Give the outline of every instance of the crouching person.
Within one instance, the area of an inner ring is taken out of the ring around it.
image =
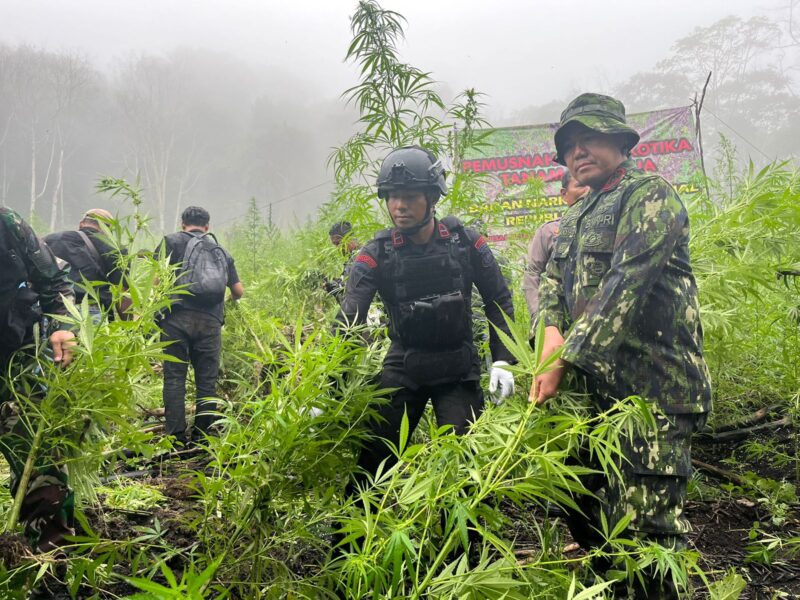
[[[101,222],[110,223],[115,219],[111,213],[101,208],[95,208],[86,212],[80,222],[78,229],[53,233],[45,236],[44,241],[56,256],[70,264],[70,276],[75,285],[75,303],[81,303],[86,293],[82,285],[84,281],[93,283],[97,286],[96,293],[100,305],[90,302],[89,311],[96,323],[100,321],[103,314],[107,314],[109,319],[114,318],[110,285],[118,285],[122,282],[123,274],[121,260],[127,253],[126,249],[116,250],[105,240],[101,227]],[[122,312],[121,306],[116,308]]]
[[[73,287],[68,275],[69,267],[61,264],[21,217],[4,206],[0,211],[0,449],[9,464],[11,472],[10,484],[12,497],[17,493],[33,440],[31,415],[23,415],[19,406],[14,402],[15,390],[19,393],[34,386],[26,385],[14,374],[29,372],[35,357],[21,349],[34,343],[34,325],[39,323],[43,314],[66,315],[65,301],[73,298]],[[74,495],[68,484],[67,467],[56,465],[53,457],[41,451],[37,456],[32,474],[27,484],[20,512],[20,521],[33,548],[38,551],[49,551],[57,549],[66,543],[65,536],[74,534],[73,525]],[[65,366],[71,361],[74,334],[53,320],[49,340],[55,362]]]

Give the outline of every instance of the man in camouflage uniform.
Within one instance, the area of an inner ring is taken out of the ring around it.
[[[7,208],[0,208],[0,370],[0,448],[11,468],[11,494],[15,494],[30,450],[32,435],[30,419],[24,419],[13,400],[15,390],[21,392],[26,388],[21,380],[30,371],[31,355],[16,352],[34,341],[34,325],[39,322],[42,314],[66,314],[65,299],[73,297],[73,286],[68,276],[69,266],[61,266],[47,246],[39,240],[30,227],[18,214]],[[65,535],[73,534],[72,523],[74,502],[72,490],[68,486],[66,467],[53,464],[53,457],[40,450],[22,505],[20,517],[32,546],[39,551],[53,550],[63,544]],[[74,334],[53,322],[53,332],[49,337],[54,362],[66,366],[72,357],[70,348]]]
[[[616,99],[596,94],[583,94],[567,105],[555,135],[558,162],[565,164],[576,179],[592,191],[562,217],[553,256],[541,281],[539,317],[546,327],[544,346],[545,356],[562,347],[561,357],[554,369],[536,378],[531,391],[531,400],[540,403],[555,395],[566,369],[571,369],[587,386],[599,411],[610,407],[613,400],[638,394],[653,405],[657,416],[657,428],[622,442],[626,460],[621,462],[622,479],[608,475],[590,484],[599,501],[567,519],[574,536],[584,547],[601,546],[604,539],[598,534],[599,510],[604,512],[611,527],[627,514],[633,517],[627,534],[675,548],[685,547],[685,536],[691,527],[682,513],[690,469],[691,434],[703,424],[711,403],[709,375],[702,353],[702,330],[699,318],[698,294],[689,259],[689,223],[687,211],[673,187],[660,176],[642,172],[628,157],[638,140],[640,135],[626,124],[624,106]],[[645,572],[646,583],[636,591],[636,598],[677,598],[677,592],[670,583]]]

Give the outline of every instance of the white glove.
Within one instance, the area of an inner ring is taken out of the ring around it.
[[[504,361],[495,361],[492,366],[490,373],[489,391],[492,396],[493,402],[497,405],[502,404],[505,399],[514,393],[514,378],[512,373],[501,367],[509,365]]]

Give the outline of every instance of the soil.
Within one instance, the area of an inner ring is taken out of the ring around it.
[[[717,494],[713,499],[693,499],[686,504],[686,514],[693,527],[689,540],[690,547],[701,553],[700,565],[712,580],[720,579],[732,568],[748,582],[739,600],[755,600],[785,598],[800,598],[800,547],[793,556],[777,552],[768,564],[757,560],[749,548],[753,543],[750,537],[754,524],[758,524],[758,537],[771,536],[785,540],[791,538],[800,539],[800,502],[786,502],[784,519],[775,524],[767,503],[759,502],[760,494],[756,489],[738,486],[729,494],[718,486],[732,483],[699,472],[698,478]],[[794,485],[800,494],[800,488],[792,464],[771,460],[771,455],[756,458],[746,452],[747,441],[724,444],[695,444],[694,455],[701,460],[746,480],[763,478],[772,480],[773,485],[785,482]],[[509,535],[514,539],[515,554],[522,563],[540,553],[536,528],[557,521],[538,507],[519,508],[509,505],[502,508],[511,521]],[[789,457],[794,456],[795,443],[792,431],[780,430],[766,436],[749,438],[748,443],[771,444],[775,450]],[[576,559],[575,569],[586,552],[575,544],[565,526],[559,522],[553,533],[569,558]],[[710,596],[698,577],[693,582],[693,598],[704,599]]]
[[[786,521],[779,526],[772,523],[769,516],[760,505],[746,499],[710,502],[690,502],[687,507],[687,514],[694,528],[689,542],[701,553],[701,566],[709,572],[723,573],[732,568],[737,570],[749,584],[741,596],[741,600],[755,600],[777,598],[800,598],[800,560],[777,556],[770,565],[747,559],[750,553],[746,547],[752,543],[748,536],[755,521],[763,533],[779,536],[783,539],[800,536],[800,506],[793,507]],[[704,594],[698,594],[697,598],[704,598]]]
[[[2,534],[0,537],[0,563],[6,570],[12,570],[21,564],[28,558],[32,556],[29,544],[25,538],[19,535],[13,534]]]
[[[749,538],[755,523],[759,524],[757,538],[771,535],[784,540],[791,538],[800,539],[800,505],[795,494],[800,493],[800,482],[794,469],[797,462],[797,432],[785,428],[752,436],[745,440],[723,444],[719,443],[696,442],[692,451],[696,458],[739,476],[745,483],[760,479],[770,480],[762,491],[751,485],[708,478],[710,485],[725,485],[733,490],[728,498],[703,501],[695,500],[687,504],[687,515],[694,528],[690,538],[691,544],[701,553],[701,565],[705,570],[722,574],[730,569],[736,569],[748,583],[740,598],[744,600],[756,600],[778,598],[800,598],[800,550],[792,556],[778,552],[767,565],[747,548],[754,542]],[[782,499],[786,509],[785,520],[779,519],[775,522],[765,499],[770,487],[785,483],[795,487],[794,497]],[[748,449],[770,446],[772,451],[760,456]],[[782,455],[786,460],[776,460],[775,455]],[[706,597],[698,593],[697,598]]]

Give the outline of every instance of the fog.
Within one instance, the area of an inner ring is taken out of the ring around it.
[[[205,203],[218,225],[243,215],[252,196],[263,209],[272,204],[273,219],[283,227],[304,221],[325,201],[333,186],[326,158],[356,130],[357,112],[340,98],[343,91],[358,82],[358,69],[342,61],[352,36],[348,22],[356,1],[314,0],[293,3],[243,0],[79,0],[0,0],[0,200],[26,214],[33,208],[44,228],[71,225],[84,209],[105,202],[93,194],[93,185],[102,174],[141,180],[155,227],[170,230],[182,205]],[[567,101],[580,91],[616,92],[631,110],[646,110],[670,103],[688,104],[712,67],[718,72],[724,57],[706,47],[710,62],[674,48],[697,28],[711,28],[730,15],[745,23],[758,15],[776,28],[762,32],[768,41],[743,54],[753,64],[740,65],[712,85],[714,114],[734,128],[709,123],[741,146],[743,155],[765,160],[797,152],[795,125],[758,137],[764,128],[746,102],[764,102],[738,90],[737,102],[727,102],[730,81],[741,81],[742,89],[763,88],[765,68],[784,78],[774,82],[769,119],[790,121],[797,100],[798,30],[798,0],[760,3],[742,0],[648,2],[571,0],[554,3],[436,0],[384,0],[381,5],[406,17],[406,37],[400,48],[403,60],[431,74],[447,102],[468,87],[485,93],[486,115],[494,126],[554,121]],[[651,95],[645,74],[658,74],[659,90]],[[36,79],[50,68],[59,85]],[[752,35],[736,29],[742,40]]]

